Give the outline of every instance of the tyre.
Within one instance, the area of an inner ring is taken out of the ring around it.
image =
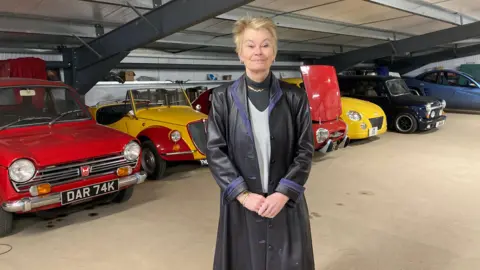
[[[113,202],[118,203],[122,203],[127,201],[132,197],[134,190],[134,186],[132,186],[122,190],[114,197]]]
[[[3,237],[8,235],[12,233],[13,229],[13,214],[4,210],[0,208],[0,237]]]
[[[416,131],[418,127],[418,124],[416,119],[412,114],[408,113],[400,113],[395,117],[394,126],[396,131],[400,133],[412,133]]]
[[[147,174],[147,178],[153,180],[158,180],[163,178],[165,173],[167,164],[165,160],[160,157],[154,144],[150,141],[144,141],[142,144],[141,164],[142,168]]]

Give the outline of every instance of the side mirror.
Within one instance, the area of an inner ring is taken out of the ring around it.
[[[414,95],[420,96],[420,94],[417,90],[411,89],[410,88],[410,92]]]
[[[470,82],[469,85],[469,87],[473,88],[477,88],[477,85],[472,82]]]
[[[127,115],[131,118],[135,118],[135,114],[134,114],[133,110],[129,110],[131,111],[128,111]]]
[[[195,106],[195,110],[198,111],[202,110],[200,109],[202,108],[200,104],[198,104]]]

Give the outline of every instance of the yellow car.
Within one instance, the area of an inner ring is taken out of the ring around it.
[[[387,120],[384,111],[377,105],[371,102],[348,97],[341,97],[342,114],[340,118],[347,124],[347,136],[351,139],[362,139],[383,134],[387,131]],[[296,85],[301,88],[303,88],[303,80],[300,78],[283,78],[282,80],[288,83]]]
[[[387,121],[385,113],[378,105],[367,101],[348,97],[341,97],[342,109],[341,119],[348,125],[348,136],[352,139],[362,139],[383,134],[387,131]]]
[[[141,159],[142,167],[147,174],[149,179],[160,179],[164,176],[168,162],[190,161],[195,160],[206,166],[206,136],[205,123],[208,116],[193,109],[183,89],[163,89],[148,88],[144,89],[126,90],[125,98],[100,102],[88,108],[98,123],[126,133],[139,139],[142,144],[142,150]]]

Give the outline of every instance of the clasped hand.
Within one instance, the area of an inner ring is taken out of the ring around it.
[[[277,192],[265,197],[261,195],[253,193],[249,193],[245,199],[246,194],[239,195],[238,200],[242,203],[244,203],[244,207],[259,214],[260,216],[268,218],[274,218],[278,214],[288,201],[288,197],[281,193]]]

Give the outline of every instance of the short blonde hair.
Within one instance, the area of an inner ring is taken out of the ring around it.
[[[233,33],[233,37],[236,48],[235,52],[239,53],[241,51],[243,40],[243,35],[246,29],[252,29],[256,30],[263,29],[269,31],[273,38],[273,42],[272,46],[273,46],[275,56],[277,52],[278,40],[276,26],[272,19],[265,17],[251,17],[247,16],[240,19],[235,22],[232,33]]]

